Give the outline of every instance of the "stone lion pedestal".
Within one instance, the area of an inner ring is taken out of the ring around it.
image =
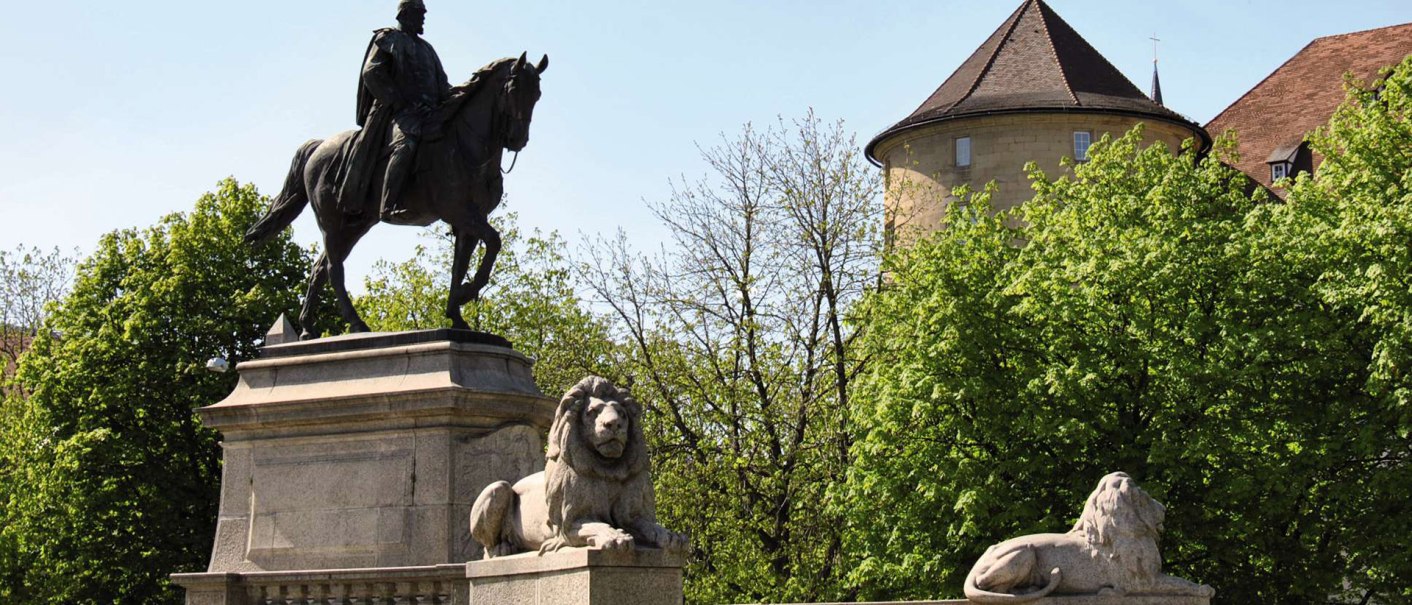
[[[1082,595],[1053,595],[1027,602],[1035,605],[1209,605],[1211,598],[1203,596],[1159,595],[1136,595],[1114,596]],[[961,601],[961,603],[975,603],[978,601]]]
[[[239,364],[240,383],[226,400],[198,411],[203,421],[223,434],[224,464],[219,517],[212,556],[206,573],[173,575],[173,581],[186,588],[189,605],[248,605],[302,599],[345,599],[319,602],[365,602],[358,599],[413,599],[395,602],[466,603],[466,562],[481,558],[481,547],[469,536],[468,515],[476,497],[489,483],[517,479],[544,468],[544,448],[540,436],[549,426],[557,403],[539,392],[532,379],[531,362],[494,336],[455,330],[350,335],[303,342],[284,342],[277,328],[258,359]]]
[[[602,550],[570,548],[552,554],[527,553],[472,562],[465,566],[470,585],[469,600],[476,605],[682,605],[684,556],[655,549]]]

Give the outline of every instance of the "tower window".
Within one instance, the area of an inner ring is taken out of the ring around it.
[[[1089,160],[1088,151],[1091,145],[1091,133],[1086,131],[1077,131],[1073,133],[1074,151],[1074,160],[1081,162],[1085,162]]]
[[[956,163],[956,167],[969,167],[971,164],[971,137],[960,137],[955,139]]]

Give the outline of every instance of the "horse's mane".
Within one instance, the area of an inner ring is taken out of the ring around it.
[[[452,87],[447,98],[431,115],[430,124],[445,124],[458,113],[466,101],[473,97],[485,87],[489,81],[496,80],[503,72],[507,72],[517,59],[513,57],[506,57],[494,61],[475,71],[471,77],[463,84]]]
[[[463,84],[452,88],[452,95],[461,94],[471,95],[479,89],[493,74],[497,76],[499,72],[506,71],[518,60],[513,57],[505,57],[492,62],[475,71],[469,80]]]

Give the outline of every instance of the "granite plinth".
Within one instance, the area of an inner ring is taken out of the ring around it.
[[[438,329],[389,333],[377,332],[351,334],[305,341],[296,341],[268,344],[261,349],[260,359],[372,349],[437,342],[448,342],[460,344],[479,344],[508,349],[513,349],[511,342],[498,335],[477,331],[442,328]]]
[[[1035,605],[1209,605],[1210,599],[1205,597],[1166,595],[1135,595],[1113,596],[1083,595],[1053,595],[1024,603]],[[846,605],[968,605],[977,602],[966,599],[952,599],[948,600],[918,601],[872,602],[851,603]],[[844,603],[815,603],[810,605],[845,605]]]
[[[470,602],[476,605],[680,605],[683,601],[682,569],[685,561],[682,556],[655,549],[635,549],[620,551],[573,548],[545,554],[529,553],[467,563]]]
[[[1209,605],[1210,601],[1209,597],[1174,595],[1139,595],[1052,595],[1030,602],[1039,605]]]
[[[225,463],[215,545],[208,571],[213,574],[453,565],[480,557],[480,548],[469,535],[467,521],[471,505],[484,486],[499,480],[512,481],[542,469],[544,457],[541,436],[550,423],[557,402],[542,395],[532,381],[530,360],[508,348],[480,343],[455,331],[357,335],[265,347],[261,358],[239,364],[240,383],[226,400],[198,411],[205,424],[222,432]]]

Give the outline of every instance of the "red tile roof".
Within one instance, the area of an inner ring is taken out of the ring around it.
[[[1343,75],[1350,72],[1361,81],[1367,82],[1375,78],[1381,69],[1399,63],[1412,52],[1412,23],[1320,38],[1313,41],[1209,122],[1205,128],[1215,135],[1233,129],[1238,133],[1240,158],[1235,167],[1266,187],[1271,186],[1271,172],[1267,161],[1278,151],[1297,148],[1306,135],[1326,123],[1344,99]],[[1315,167],[1321,158],[1314,158]]]
[[[1041,0],[1025,0],[1019,8],[925,101],[909,116],[881,133],[867,145],[866,154],[873,159],[873,150],[880,141],[905,130],[940,121],[981,114],[1043,111],[1118,113],[1179,123],[1206,137],[1200,126],[1151,100]]]

